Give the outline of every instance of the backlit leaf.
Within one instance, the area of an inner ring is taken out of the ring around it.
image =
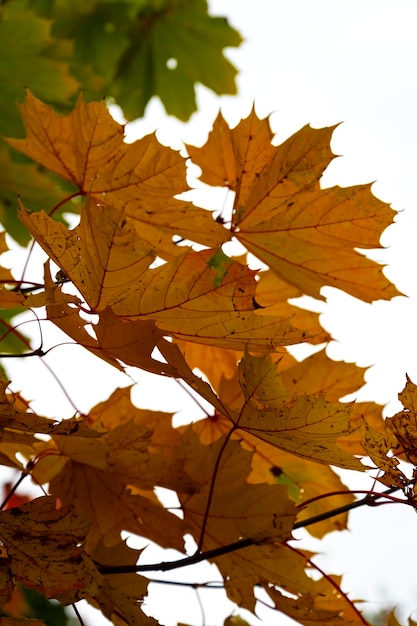
[[[1,7],[0,16],[0,97],[1,103],[0,134],[21,132],[21,123],[15,107],[16,100],[24,95],[24,89],[28,84],[38,96],[46,99],[52,104],[64,104],[80,88],[75,78],[70,74],[68,62],[71,50],[69,42],[61,41],[55,48],[55,54],[51,54],[54,41],[51,35],[51,22],[38,16],[33,11],[28,9],[20,2],[11,2]]]
[[[108,206],[92,206],[91,202],[86,205],[79,227],[71,231],[42,213],[30,214],[22,210],[22,220],[47,252],[79,289],[94,312],[101,311],[110,305],[115,315],[128,320],[153,320],[163,332],[180,339],[235,349],[272,350],[276,347],[302,341],[308,336],[306,332],[293,328],[288,320],[272,316],[257,315],[257,306],[254,302],[256,283],[253,272],[246,267],[228,258],[222,265],[221,278],[216,267],[209,266],[217,251],[207,250],[199,252],[188,251],[174,258],[171,262],[154,269],[147,269],[153,259],[152,251],[125,219]]]
[[[124,127],[116,122],[111,116],[103,102],[87,103],[80,97],[73,111],[66,117],[59,116],[28,92],[25,102],[20,107],[27,134],[27,139],[7,139],[10,144],[48,169],[74,184],[81,195],[91,197],[93,206],[98,205],[108,213],[115,212],[111,222],[117,223],[122,211],[135,224],[152,249],[157,247],[162,256],[174,255],[178,252],[171,238],[179,234],[209,246],[219,245],[223,240],[225,230],[212,219],[209,212],[173,197],[188,189],[185,177],[185,159],[169,148],[161,146],[154,135],[149,135],[131,144],[124,143]]]
[[[251,454],[242,449],[237,442],[229,441],[223,450],[224,439],[209,446],[202,446],[197,437],[190,428],[183,433],[182,444],[185,448],[186,470],[196,481],[197,487],[192,493],[180,495],[181,506],[184,512],[184,520],[191,529],[197,542],[200,538],[199,533],[206,519],[203,547],[207,549],[236,541],[242,537],[268,541],[288,539],[295,515],[295,508],[292,502],[288,499],[285,487],[276,485],[256,485],[247,483],[247,476],[250,470]],[[212,488],[213,472],[216,466],[213,496],[208,500]]]
[[[255,357],[247,354],[240,364],[241,382],[246,400],[235,422],[238,427],[286,451],[310,460],[357,470],[364,469],[360,462],[337,446],[337,440],[350,432],[349,427],[350,406],[326,401],[323,395],[303,395],[288,403],[284,386],[274,363],[266,357]]]
[[[358,253],[357,248],[377,248],[382,230],[392,222],[392,211],[388,206],[373,196],[369,184],[358,187],[321,189],[319,183],[321,175],[333,157],[330,148],[330,140],[333,128],[315,129],[306,126],[279,146],[271,145],[272,136],[267,119],[261,121],[254,111],[231,131],[219,113],[206,145],[201,148],[187,147],[190,156],[203,170],[202,181],[212,185],[226,186],[235,191],[235,197],[231,230],[242,244],[276,273],[278,277],[309,295],[320,298],[320,288],[325,285],[336,287],[366,301],[392,297],[398,293],[382,273],[380,266]]]
[[[120,60],[114,92],[128,119],[134,119],[143,115],[146,103],[154,94],[160,97],[168,113],[186,121],[195,109],[194,83],[202,83],[217,93],[235,93],[236,89],[234,81],[236,71],[229,61],[224,57],[222,49],[227,46],[237,46],[242,42],[239,34],[230,26],[225,18],[208,15],[206,0],[187,0],[183,2],[176,0],[169,2],[159,2],[157,6],[151,2],[146,2],[139,12],[139,18],[133,26],[131,43]]]

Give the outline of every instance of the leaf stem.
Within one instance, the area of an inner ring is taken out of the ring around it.
[[[219,451],[213,470],[212,477],[206,504],[200,535],[196,552],[196,554],[202,553],[201,552],[204,540],[205,532],[207,524],[212,500],[214,493],[214,489],[218,471],[222,456],[231,437],[236,428],[235,424],[227,434]]]
[[[331,586],[333,586],[337,593],[341,595],[350,606],[357,616],[362,623],[367,626],[370,626],[369,623],[363,616],[352,601],[349,598],[346,593],[344,593],[340,587],[331,576],[327,575],[322,569],[304,554],[299,550],[292,546],[288,546],[289,549],[294,552],[305,558],[308,564],[314,569],[320,573],[322,577],[328,581]]]

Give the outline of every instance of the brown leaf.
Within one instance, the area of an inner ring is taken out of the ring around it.
[[[154,500],[152,491],[148,492],[148,498],[140,493],[133,493],[115,473],[94,468],[83,463],[68,461],[60,473],[50,482],[50,493],[59,498],[65,506],[70,505],[92,525],[87,538],[86,549],[90,554],[101,540],[109,547],[119,541],[121,532],[124,531],[143,536],[165,548],[173,548],[179,551],[184,549],[183,536],[187,530],[183,522],[164,508],[159,502]]]
[[[137,574],[110,575],[106,574],[100,589],[100,593],[94,598],[105,616],[116,624],[128,624],[132,626],[157,626],[156,620],[144,614],[142,608],[143,600],[147,593],[148,580]],[[94,561],[106,566],[117,565],[135,565],[141,552],[130,548],[124,541],[120,541],[110,548],[102,543],[98,545],[92,554]]]
[[[67,507],[58,509],[54,497],[42,497],[13,509],[0,513],[0,536],[10,559],[11,571],[15,579],[49,598],[71,597],[73,602],[86,596],[94,586],[93,575],[90,563],[85,560],[82,547],[89,525],[87,521],[73,512]]]
[[[279,540],[284,541],[290,537],[296,511],[294,504],[288,498],[285,486],[260,484],[256,485],[247,483],[247,477],[250,471],[251,454],[244,450],[236,441],[228,441],[226,446],[224,437],[214,444],[203,446],[192,429],[188,428],[183,434],[181,443],[185,460],[185,469],[194,479],[197,486],[192,492],[179,494],[179,498],[184,515],[184,520],[191,529],[197,542],[200,538],[200,532],[206,520],[203,548],[209,549],[237,541],[242,537],[267,541]],[[207,513],[208,501],[210,505]]]

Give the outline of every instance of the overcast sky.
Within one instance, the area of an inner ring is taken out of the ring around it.
[[[238,80],[239,96],[219,98],[203,88],[198,89],[199,111],[187,126],[165,116],[158,102],[151,103],[144,121],[129,126],[136,137],[158,128],[161,138],[177,146],[179,138],[189,143],[202,143],[220,107],[227,119],[234,123],[248,114],[254,100],[258,114],[265,116],[272,113],[271,123],[280,141],[308,123],[318,127],[343,122],[335,131],[332,145],[334,152],[343,156],[332,163],[323,180],[324,185],[349,185],[375,181],[374,193],[399,211],[396,224],[388,229],[383,238],[384,245],[390,246],[377,257],[390,264],[387,275],[407,297],[367,305],[330,289],[325,290],[329,305],[323,307],[323,323],[337,340],[330,348],[331,355],[372,367],[367,374],[368,383],[358,397],[388,403],[387,415],[397,410],[396,396],[405,383],[405,371],[417,382],[417,286],[415,278],[417,263],[417,246],[413,243],[417,232],[416,156],[417,134],[416,112],[417,108],[417,3],[413,0],[214,0],[209,3],[214,14],[227,15],[246,40],[239,49],[227,51],[227,55],[240,70]],[[368,598],[376,603],[388,601],[403,606],[403,617],[417,607],[417,515],[405,507],[389,506],[351,514],[351,531],[330,538],[323,546],[327,553],[323,561],[327,571],[346,573],[345,587],[356,597]],[[102,389],[129,383],[104,364],[97,365],[93,357],[82,355],[82,364],[76,347],[56,349],[47,359],[64,380],[68,393],[83,410],[104,399]],[[73,412],[54,381],[35,358],[9,362],[14,389],[21,389],[28,399],[38,397],[40,385],[47,389],[50,403],[34,403],[34,409],[56,415],[58,405],[67,416]],[[155,392],[146,377],[134,375],[142,381],[135,393],[135,399],[142,407],[155,402]],[[163,615],[169,626],[182,619],[187,622],[187,612],[178,614],[166,603],[168,609]],[[177,394],[174,409],[195,410],[185,397]],[[203,596],[211,610],[216,603],[216,590]],[[195,598],[182,603],[195,604],[194,623],[202,623]],[[172,410],[172,402],[165,404],[159,392],[157,408]],[[51,334],[48,345],[61,340],[61,336]],[[205,626],[219,626],[213,620],[209,613]],[[93,367],[98,373],[94,382],[89,375]],[[282,619],[275,616],[268,623],[275,624]],[[169,382],[170,398],[176,385]]]

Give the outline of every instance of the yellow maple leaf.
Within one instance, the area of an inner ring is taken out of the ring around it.
[[[260,120],[254,110],[231,131],[220,114],[215,122],[207,143],[201,148],[187,147],[192,160],[202,168],[202,181],[212,185],[226,186],[235,191],[235,197],[231,229],[237,239],[251,252],[270,267],[279,278],[314,297],[320,297],[320,288],[325,285],[336,287],[366,301],[396,296],[398,292],[382,273],[381,266],[357,253],[356,248],[369,249],[380,247],[379,240],[381,233],[392,221],[392,209],[373,196],[368,185],[346,188],[320,189],[319,179],[333,156],[330,149],[330,140],[333,128],[315,129],[306,126],[279,146],[271,145],[272,135],[267,120]]]
[[[92,199],[93,204],[108,204],[119,214],[122,207],[126,215],[152,247],[158,247],[158,252],[161,257],[175,256],[179,250],[172,242],[172,237],[179,234],[209,246],[217,246],[223,241],[224,229],[213,220],[209,212],[173,197],[188,189],[185,176],[185,159],[169,148],[161,146],[154,135],[149,135],[131,144],[124,143],[124,127],[114,120],[103,102],[86,103],[80,96],[73,111],[68,116],[60,116],[36,98],[28,90],[25,102],[19,106],[27,134],[27,139],[7,139],[11,145],[48,169],[74,184],[81,194]]]
[[[358,390],[364,383],[364,369],[354,364],[341,361],[332,361],[327,355],[324,349],[299,362],[296,363],[282,371],[282,379],[288,396],[295,398],[305,393],[312,394],[323,394],[329,402],[334,402],[345,396]]]
[[[133,225],[126,221],[123,211],[106,204],[98,205],[89,198],[82,211],[80,224],[73,230],[47,216],[44,212],[30,213],[21,207],[20,218],[37,241],[79,290],[93,311],[99,311],[121,298],[132,290],[132,286],[154,260],[155,256],[153,249],[138,235]]]
[[[363,470],[364,466],[354,457],[336,445],[339,438],[350,433],[349,421],[350,406],[346,404],[328,402],[323,395],[303,395],[288,399],[284,385],[275,364],[267,357],[257,357],[246,354],[240,364],[241,382],[246,401],[234,419],[235,426],[248,432],[263,440],[273,444],[279,448],[307,459],[350,469]]]
[[[259,308],[255,301],[256,283],[253,271],[216,250],[186,251],[168,263],[153,269],[148,268],[153,259],[152,251],[122,216],[106,206],[101,207],[103,214],[98,213],[91,203],[86,203],[79,227],[71,231],[42,212],[30,214],[22,209],[21,219],[46,252],[62,269],[80,291],[93,312],[100,312],[110,305],[116,317],[131,320],[153,320],[162,331],[177,338],[228,348],[262,350],[272,350],[277,346],[286,345],[302,341],[309,336],[307,332],[293,328],[288,319],[256,314]]]
[[[330,336],[321,326],[319,320],[319,314],[299,307],[289,303],[288,300],[292,298],[296,298],[302,295],[301,290],[280,279],[273,271],[264,271],[259,274],[259,279],[256,294],[256,302],[263,307],[267,307],[268,314],[272,314],[283,317],[291,317],[291,322],[296,327],[308,331],[310,336],[309,342],[315,344],[323,343],[330,340]]]

